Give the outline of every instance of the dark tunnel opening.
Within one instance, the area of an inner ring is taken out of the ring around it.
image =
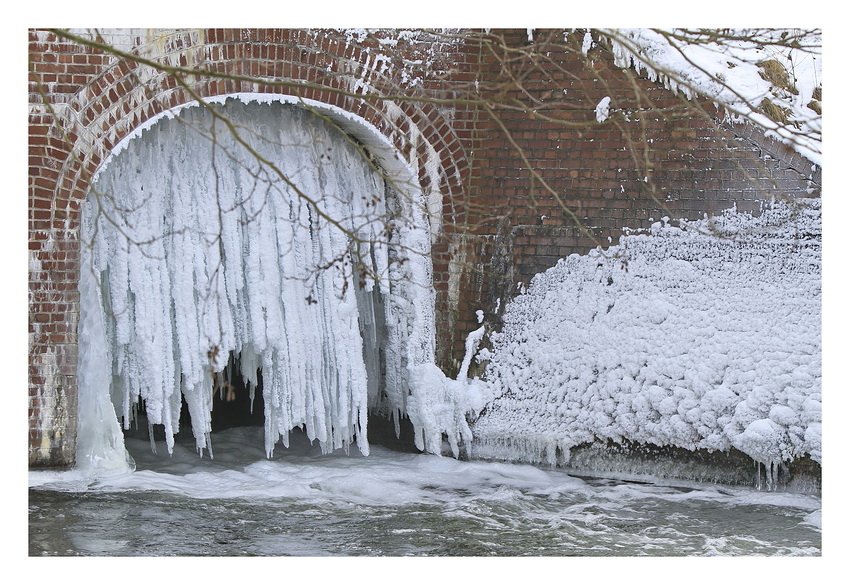
[[[264,426],[264,408],[262,370],[257,371],[257,386],[253,390],[253,399],[248,385],[232,361],[221,375],[217,376],[213,396],[211,419],[211,432],[214,433],[234,427],[257,426]]]
[[[231,358],[226,369],[215,376],[210,423],[213,442],[216,433],[238,427],[263,427],[265,423],[262,369],[258,370],[256,376],[257,384],[251,397],[250,382],[246,383],[240,370],[238,360]],[[417,453],[421,452],[415,445],[413,424],[407,416],[402,416],[399,421],[397,434],[395,421],[387,413],[370,410],[368,414],[367,431],[369,444],[400,452]],[[165,443],[165,431],[163,425],[148,425],[144,402],[140,399],[135,417],[129,428],[124,430],[125,437],[150,441],[153,432],[153,442]],[[188,404],[183,396],[180,414],[180,432],[174,437],[181,442],[192,437],[192,427]],[[290,431],[294,435],[303,435],[303,428],[295,428]],[[279,440],[275,447],[275,451],[286,449]]]

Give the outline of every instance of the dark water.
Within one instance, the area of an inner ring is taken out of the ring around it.
[[[759,503],[743,498],[688,489],[592,480],[574,492],[545,495],[504,487],[477,495],[455,488],[433,503],[390,505],[367,505],[350,502],[305,503],[292,498],[246,501],[242,499],[200,499],[169,492],[145,491],[105,492],[69,492],[30,488],[29,498],[29,555],[162,556],[325,556],[534,556],[753,555],[820,556],[821,532],[806,522],[811,510],[798,505]]]
[[[375,446],[367,458],[356,453],[322,454],[305,440],[266,458],[261,438],[262,428],[236,428],[217,434],[215,458],[199,458],[191,438],[177,443],[170,455],[163,446],[152,452],[149,441],[128,438],[125,446],[135,461],[135,471],[92,476],[82,472],[30,472],[29,507],[29,556],[348,556],[467,556],[817,556],[821,555],[820,495],[760,492],[755,489],[704,484],[577,478],[562,471],[519,464],[457,460],[450,457],[398,452]]]

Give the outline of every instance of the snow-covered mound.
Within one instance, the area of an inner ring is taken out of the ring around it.
[[[493,348],[478,357],[490,360],[485,379],[492,401],[473,426],[476,456],[553,463],[568,459],[570,447],[594,441],[625,441],[715,451],[736,448],[768,466],[807,455],[821,461],[821,250],[819,201],[808,201],[792,205],[773,203],[758,219],[732,210],[719,217],[674,227],[659,223],[647,234],[623,236],[618,246],[584,256],[572,255],[534,278],[528,290],[508,305],[503,330],[492,337]]]

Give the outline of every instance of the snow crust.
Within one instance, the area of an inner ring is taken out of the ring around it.
[[[629,441],[713,451],[737,448],[769,468],[805,455],[821,461],[821,284],[820,203],[814,200],[787,204],[776,201],[757,218],[731,210],[718,217],[672,227],[662,220],[647,233],[623,236],[618,246],[562,259],[555,267],[534,277],[528,290],[507,305],[503,330],[491,336],[493,347],[477,356],[490,361],[486,371],[487,407],[472,427],[478,457],[553,463],[568,461],[571,447],[594,441]]]
[[[353,442],[367,455],[366,408],[381,409],[396,420],[406,412],[412,369],[433,362],[434,342],[429,223],[421,198],[402,177],[381,172],[354,140],[302,107],[229,99],[221,110],[237,130],[235,134],[203,107],[187,108],[157,122],[127,144],[100,174],[83,212],[83,266],[94,275],[101,293],[84,292],[87,299],[98,298],[99,306],[83,302],[88,319],[101,310],[105,323],[105,341],[80,367],[98,388],[109,382],[112,401],[126,429],[132,424],[141,398],[150,424],[163,425],[169,452],[173,449],[183,398],[188,406],[197,449],[212,454],[209,433],[213,393],[221,388],[223,368],[239,371],[253,393],[262,370],[265,411],[265,450],[270,457],[277,440],[287,446],[290,429],[301,428],[326,451],[345,449]]]

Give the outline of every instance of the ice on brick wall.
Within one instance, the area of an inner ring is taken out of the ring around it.
[[[510,302],[502,332],[493,336],[486,378],[489,393],[495,397],[473,427],[478,455],[496,458],[551,462],[569,457],[569,448],[591,441],[628,441],[715,451],[736,448],[768,466],[807,455],[820,462],[821,402],[821,282],[820,209],[817,201],[772,205],[757,219],[733,211],[677,229],[660,222],[648,234],[627,236],[606,252],[571,256],[534,278],[528,291]]]
[[[113,402],[126,428],[133,422],[141,398],[150,424],[163,425],[169,451],[177,431],[184,397],[199,452],[210,449],[210,415],[216,378],[232,356],[238,356],[242,374],[252,391],[262,370],[266,450],[270,455],[277,441],[287,444],[290,429],[300,427],[327,452],[353,443],[368,454],[366,408],[374,407],[397,419],[406,413],[411,369],[433,361],[434,341],[428,222],[416,190],[379,171],[352,139],[303,107],[229,100],[221,111],[240,136],[201,107],[183,109],[178,116],[157,122],[132,141],[102,171],[84,209],[83,245],[101,286],[99,297],[106,322]]]
[[[104,316],[99,297],[96,276],[89,266],[87,248],[83,248],[80,274],[81,318],[78,330],[79,369],[78,384],[78,420],[76,442],[76,468],[88,474],[100,476],[120,475],[133,471],[135,465],[131,456],[125,451],[124,441],[110,397],[110,384],[111,372],[108,346],[104,326]]]

